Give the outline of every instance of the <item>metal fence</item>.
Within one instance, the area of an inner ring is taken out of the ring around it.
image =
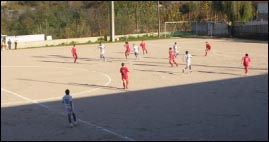
[[[268,39],[268,22],[267,24],[257,25],[245,25],[233,26],[232,29],[232,35],[236,37],[254,38],[257,39]]]

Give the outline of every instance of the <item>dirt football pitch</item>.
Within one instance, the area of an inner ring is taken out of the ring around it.
[[[231,39],[206,39],[184,38],[166,39],[145,41],[149,53],[144,55],[140,49],[139,59],[135,60],[135,56],[132,52],[126,61],[124,54],[124,43],[105,43],[105,50],[106,62],[100,61],[98,44],[77,45],[78,58],[77,63],[73,63],[71,52],[72,46],[52,47],[1,51],[1,141],[28,140],[46,141],[70,140],[81,141],[85,140],[92,141],[124,141],[133,140],[137,141],[150,140],[190,141],[194,140],[217,141],[221,140],[244,141],[268,141],[268,41],[262,41]],[[65,89],[70,89],[79,123],[76,127],[70,128],[64,106],[61,102]],[[170,67],[168,59],[168,49],[173,46],[174,42],[178,44],[180,56],[175,60],[179,63],[178,67]],[[123,61],[129,69],[129,90],[123,90],[120,68]],[[192,72],[181,72],[185,66],[183,59],[186,50],[192,55]],[[241,60],[245,53],[249,54],[251,61],[248,75],[244,75],[244,70]],[[213,48],[205,57],[205,41],[209,42]],[[140,41],[129,42],[131,46],[135,43],[139,45]]]

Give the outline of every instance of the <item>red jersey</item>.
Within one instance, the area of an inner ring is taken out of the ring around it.
[[[129,71],[127,67],[121,67],[120,70],[122,77],[122,79],[128,79],[128,73]]]
[[[248,56],[245,56],[242,58],[244,66],[248,66],[251,60],[250,59]]]
[[[71,54],[76,54],[77,52],[76,53],[76,48],[74,46],[71,51],[73,53]]]
[[[142,49],[145,49],[145,42],[141,42],[140,47],[141,45]]]
[[[125,44],[126,50],[126,52],[130,52],[130,48],[129,44]]]
[[[206,47],[209,51],[211,48],[210,44],[207,43],[206,46]]]
[[[173,60],[175,59],[174,52],[171,50],[169,50],[169,57],[172,61]]]

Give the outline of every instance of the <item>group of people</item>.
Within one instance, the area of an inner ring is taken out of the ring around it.
[[[70,95],[70,91],[66,88],[65,95],[62,101],[65,105],[68,117],[68,122],[70,123],[70,127],[74,127],[73,126],[78,124],[77,117],[76,119],[76,115],[74,112],[74,106],[72,100],[72,96]],[[173,46],[173,48],[169,47],[169,62],[172,68],[174,63],[178,68],[178,64],[175,60],[179,55],[178,47],[176,41]],[[121,78],[123,83],[123,87],[124,89],[128,89],[129,80],[128,79],[128,74],[129,70],[128,67],[126,67],[124,63],[121,63],[120,74],[121,72]],[[183,60],[187,61],[186,62],[186,67],[182,70],[183,74],[186,70],[188,70],[192,73],[191,66],[191,61],[192,55],[188,52],[190,51],[185,51],[185,54]],[[244,57],[242,58],[242,62],[244,66],[246,76],[248,73],[248,68],[251,60],[247,53],[246,53]],[[105,62],[105,55],[104,57],[105,50],[105,46],[100,42],[98,47],[100,50],[100,58],[104,60]],[[126,60],[129,55],[131,50],[129,45],[126,41],[124,46],[126,49],[125,54]],[[74,58],[74,63],[76,63],[77,57],[77,53],[76,48],[74,43],[72,50],[71,51]],[[211,50],[211,46],[206,40],[206,44],[205,55],[203,56],[207,56],[209,51]],[[143,53],[143,54],[147,54],[147,50],[144,42],[143,39],[140,45],[142,47]],[[134,52],[134,53],[137,59],[138,57],[138,50],[139,50],[137,45],[133,44]],[[71,117],[73,117],[73,123],[71,118]]]
[[[130,54],[131,50],[129,43],[126,41],[124,45],[125,49],[126,49],[125,52],[125,58],[127,59]],[[139,47],[135,44],[133,44],[133,48],[134,54],[137,60],[139,57],[138,58],[139,53]],[[148,53],[145,42],[142,40],[141,44],[140,42],[140,47],[142,48],[143,54],[147,54]]]
[[[9,39],[7,43],[6,44],[6,39],[3,39],[2,43],[1,41],[1,50],[7,50],[7,46],[10,51],[11,49],[11,47],[12,43],[10,39]],[[17,48],[17,41],[15,40],[14,42],[15,46],[15,51]]]
[[[170,64],[172,68],[174,64],[175,64],[177,68],[179,64],[177,63],[175,59],[179,56],[178,46],[176,41],[173,46],[169,48],[169,64]],[[127,67],[122,62],[122,66],[120,70],[120,71],[122,75],[123,87],[124,89],[128,89],[128,73],[129,71]],[[189,52],[190,51],[185,51],[185,55],[184,55],[183,59],[186,63],[186,65],[184,69],[182,71],[183,73],[189,70],[189,72],[192,72],[191,66],[191,62],[192,56]],[[250,61],[250,57],[249,59],[248,54],[246,54],[242,59],[245,70],[245,71],[246,76],[248,72],[248,68]],[[105,46],[100,42],[98,47],[100,50],[100,59],[103,59],[101,60],[106,61],[106,59],[104,55],[105,53]],[[130,53],[131,49],[128,42],[126,41],[124,45],[125,49],[125,58],[127,59]],[[73,58],[74,58],[74,62],[75,64],[78,57],[76,48],[74,43],[72,50],[71,50]],[[141,44],[140,42],[140,47],[142,48],[143,52],[143,54],[147,54],[148,53],[145,42],[142,40]],[[133,49],[136,59],[138,59],[139,49],[139,47],[135,44],[133,44]],[[206,40],[205,44],[206,43],[205,55],[203,56],[207,56],[210,50],[211,50],[211,46]]]
[[[99,46],[98,47],[100,50],[100,59],[103,59],[101,60],[106,61],[105,54],[105,47],[103,43],[99,42]],[[130,54],[131,50],[131,48],[128,42],[126,41],[124,45],[125,49],[126,49],[125,52],[125,58],[127,59]],[[72,55],[74,59],[74,63],[78,63],[76,61],[78,58],[77,51],[75,46],[77,45],[73,44],[73,46],[71,50]],[[133,44],[133,48],[134,54],[137,60],[138,58],[139,60],[139,47],[135,44]],[[142,40],[141,44],[140,42],[140,47],[142,48],[143,54],[147,54],[148,52],[148,50],[147,50],[145,42]]]
[[[179,55],[178,47],[177,46],[177,42],[175,42],[172,49],[172,47],[169,48],[169,63],[171,66],[172,68],[174,63],[176,66],[177,67],[178,67],[178,63],[175,61],[175,57],[176,59]],[[188,52],[190,51],[185,51],[185,56],[184,54],[183,60],[187,61],[186,62],[186,66],[183,70],[182,72],[184,73],[188,68],[190,72],[192,72],[191,67],[191,61],[192,55]]]
[[[243,58],[242,56],[242,60],[241,60],[244,67],[245,73],[245,75],[248,75],[248,71],[249,65],[251,61],[250,56],[249,58],[248,54],[247,52]],[[211,49],[211,45],[206,41],[206,42],[205,56],[207,56],[208,53]]]
[[[172,68],[174,63],[178,68],[178,64],[175,60],[179,54],[178,49],[176,41],[173,47],[173,51],[171,47],[169,49],[169,64],[170,64]],[[187,61],[186,62],[186,67],[182,70],[183,74],[188,68],[190,72],[192,72],[191,67],[191,60],[192,56],[193,55],[189,54],[189,51],[185,51],[185,54],[183,60]],[[251,61],[250,57],[249,57],[247,52],[243,58],[242,56],[242,63],[244,67],[245,73],[245,75],[248,75],[248,71],[249,65]],[[211,45],[206,40],[205,44],[206,43],[205,55],[203,56],[207,56],[211,49]]]

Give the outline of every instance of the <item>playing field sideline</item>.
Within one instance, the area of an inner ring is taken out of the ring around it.
[[[124,56],[124,43],[113,43],[105,44],[106,48],[105,54],[108,62],[100,62],[98,45],[77,45],[78,57],[78,64],[73,63],[71,52],[72,46],[3,51],[1,53],[1,140],[244,140],[268,140],[268,42],[232,39],[209,39],[178,38],[174,39],[145,41],[150,54],[144,55],[140,52],[140,59],[136,61],[133,53],[127,61]],[[81,121],[76,128],[69,128],[63,105],[60,101],[68,87],[74,100],[76,113]],[[178,42],[180,57],[176,59],[180,66],[171,68],[168,62],[168,48],[173,46],[174,42]],[[130,86],[127,91],[122,89],[122,83],[119,70],[123,61],[129,69]],[[181,73],[186,63],[181,59],[187,49],[192,55],[192,73]],[[245,77],[241,59],[247,52],[251,58],[251,62],[248,76]],[[209,42],[212,48],[207,57],[204,57],[205,41]],[[130,46],[134,43],[138,44],[141,42],[130,42]]]

